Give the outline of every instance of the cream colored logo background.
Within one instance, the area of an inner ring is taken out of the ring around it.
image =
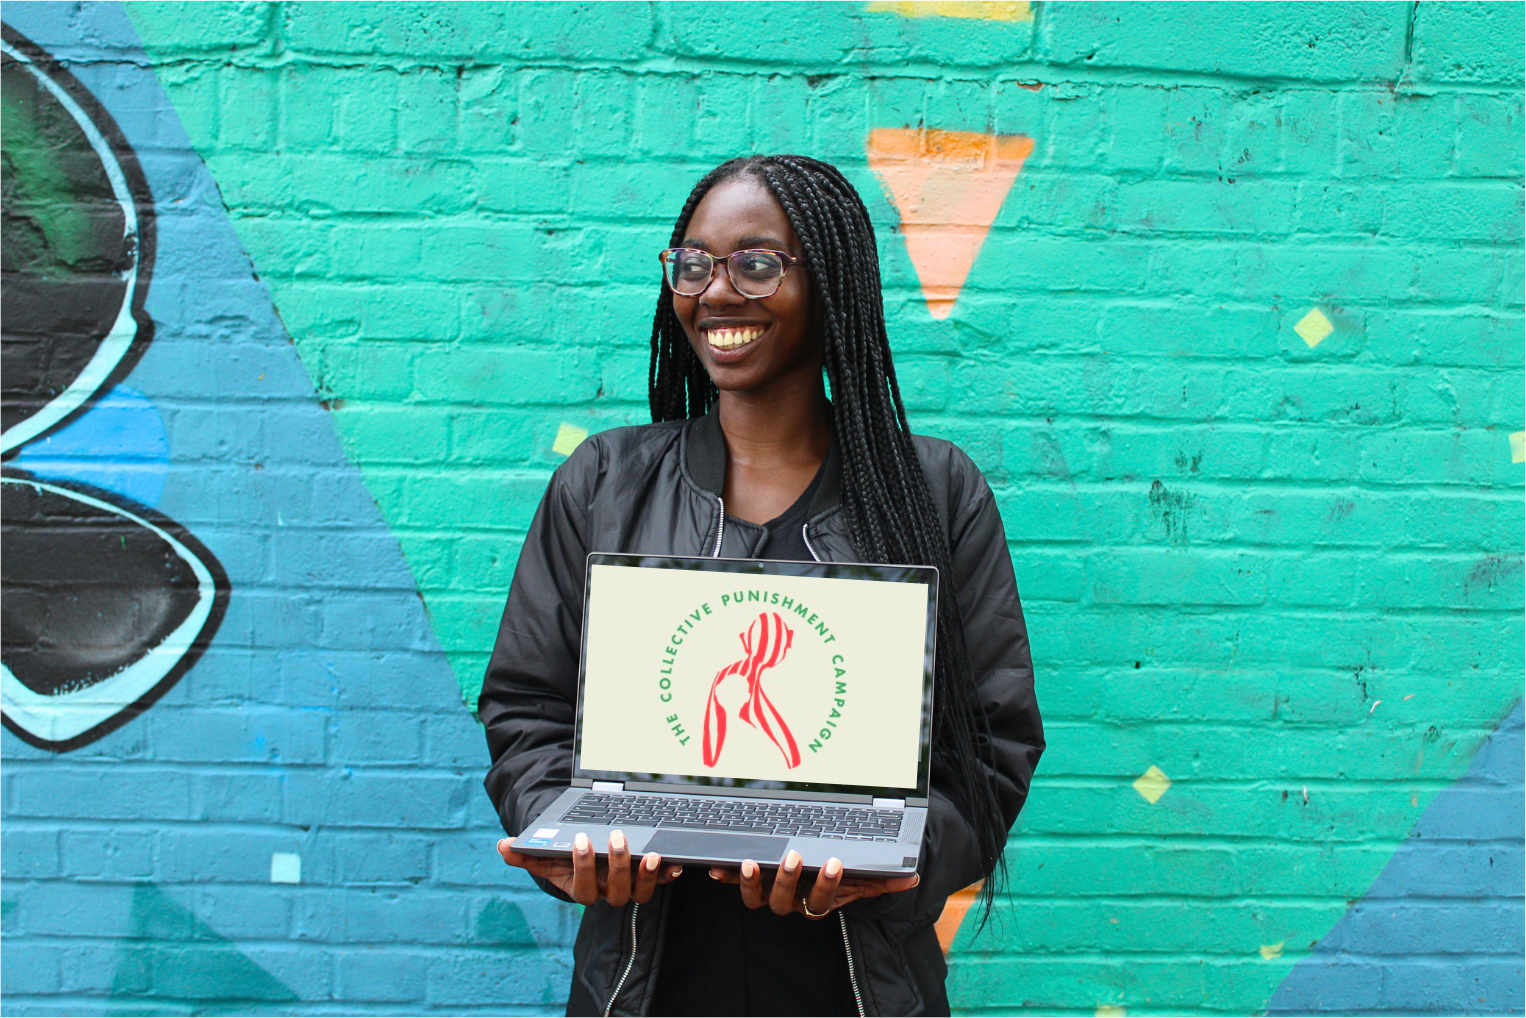
[[[585,769],[911,788],[916,786],[927,590],[922,584],[721,573],[679,569],[593,566],[583,720],[582,765]],[[746,682],[730,677],[721,700],[728,714],[728,732],[716,768],[704,767],[701,749],[706,699],[717,671],[746,656],[739,637],[763,611],[776,611],[795,634],[783,663],[762,673],[762,687],[788,724],[801,753],[801,765],[791,770],[771,739],[738,717]],[[831,643],[791,609],[758,601],[722,604],[722,597],[752,590],[777,592],[807,606],[837,639]],[[843,655],[844,704],[830,739],[811,751],[834,706],[834,654]],[[674,646],[670,703],[661,702],[659,682],[669,646]],[[676,631],[688,614],[707,602],[711,609],[685,635]],[[681,745],[665,718],[675,713],[689,741]]]

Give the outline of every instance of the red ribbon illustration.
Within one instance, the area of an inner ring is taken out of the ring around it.
[[[739,719],[762,730],[783,754],[788,768],[798,767],[801,758],[796,742],[788,726],[763,689],[761,683],[762,672],[781,662],[790,649],[793,633],[777,613],[763,612],[739,637],[747,656],[719,670],[715,677],[707,701],[703,730],[702,751],[706,767],[716,766],[725,741],[727,726],[727,714],[717,695],[718,689],[723,680],[732,675],[740,675],[747,681],[748,697],[739,712]]]

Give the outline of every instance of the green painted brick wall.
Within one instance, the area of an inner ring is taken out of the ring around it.
[[[1009,853],[1011,888],[990,930],[963,930],[952,957],[952,999],[965,1012],[1250,1013],[1368,887],[1423,810],[1522,694],[1522,474],[1508,437],[1522,429],[1522,5],[1509,3],[1033,4],[1028,21],[906,16],[857,4],[404,4],[130,3],[129,12],[341,434],[405,553],[468,704],[474,701],[524,528],[559,456],[551,447],[563,423],[591,431],[644,421],[646,350],[658,250],[691,183],[714,162],[750,151],[797,150],[836,161],[863,192],[880,231],[890,330],[915,429],[960,442],[987,473],[999,498],[1026,607],[1051,746]],[[947,321],[929,315],[890,200],[869,169],[864,143],[875,127],[1025,134],[1035,142]],[[1335,330],[1311,349],[1293,327],[1317,307]],[[1174,782],[1154,805],[1130,786],[1151,765]]]

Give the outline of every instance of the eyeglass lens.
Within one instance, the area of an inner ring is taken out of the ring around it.
[[[716,261],[726,261],[732,286],[742,295],[757,298],[770,296],[779,289],[785,267],[784,259],[776,253],[764,250],[746,250],[735,252],[724,259],[716,259],[707,252],[694,249],[674,249],[664,263],[668,284],[676,294],[692,296],[702,293],[711,282]]]

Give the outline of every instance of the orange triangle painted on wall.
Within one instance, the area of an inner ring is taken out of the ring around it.
[[[876,128],[870,132],[866,151],[871,169],[889,191],[901,217],[901,229],[931,315],[939,320],[948,318],[990,228],[1034,143],[1028,136],[918,129]]]

